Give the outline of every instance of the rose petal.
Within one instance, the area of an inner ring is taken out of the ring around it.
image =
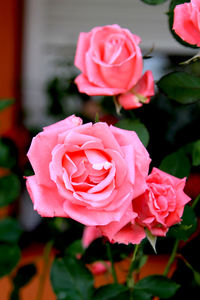
[[[121,217],[117,222],[112,222],[109,224],[108,224],[105,226],[98,227],[102,233],[104,235],[111,241],[113,240],[115,235],[125,226],[134,219],[137,215],[137,214],[133,212],[132,207],[130,204],[131,203],[127,201],[123,207],[123,209],[125,205],[125,209],[124,212]],[[128,202],[128,207],[127,205]]]
[[[35,137],[33,139],[29,150],[27,154],[36,176],[38,184],[44,184],[49,187],[52,186],[51,180],[49,174],[49,164],[51,161],[51,153],[53,149],[58,143],[58,136],[61,132],[66,131],[72,128],[80,125],[82,121],[81,119],[74,116],[70,116],[64,120],[53,125],[44,128],[44,131],[40,133]]]
[[[90,46],[91,32],[87,33],[83,32],[81,32],[78,39],[76,51],[75,55],[75,59],[74,63],[76,67],[80,69],[83,73],[86,73],[85,57],[85,53],[88,51]]]
[[[136,224],[133,224],[129,223],[129,224],[125,226],[118,232],[116,234],[113,238],[113,242],[123,243],[124,244],[128,245],[129,243],[136,244],[140,244],[140,243],[146,236],[144,228]]]
[[[63,207],[64,199],[58,194],[57,189],[55,186],[51,188],[41,185],[39,185],[37,181],[36,176],[29,176],[26,182],[29,193],[34,205],[34,210],[38,210],[36,211],[43,217],[56,217],[54,216],[63,217],[68,217],[67,213],[64,211]]]
[[[76,77],[75,82],[77,85],[80,92],[83,93],[90,95],[111,95],[109,96],[120,94],[126,92],[126,89],[122,88],[114,87],[100,87],[90,82],[84,74],[80,74],[80,75]]]
[[[92,193],[97,193],[104,190],[107,186],[109,186],[112,181],[114,182],[114,178],[116,171],[114,164],[111,169],[110,168],[109,172],[104,180],[103,180],[95,186],[88,190],[88,193],[94,194]]]
[[[135,150],[135,172],[134,197],[136,197],[141,194],[143,193],[147,186],[146,183],[146,178],[148,174],[149,169],[149,165],[151,160],[147,151],[140,140],[135,132],[127,130],[123,130],[119,128],[117,128],[111,125],[111,130],[114,135],[120,146],[133,145],[133,146]]]
[[[68,215],[73,219],[85,225],[90,226],[104,225],[108,224],[112,221],[119,221],[121,217],[122,212],[118,210],[114,211],[111,211],[107,212],[103,210],[91,210],[86,207],[79,205],[73,204],[69,201],[65,201],[64,206],[64,210],[66,213]]]

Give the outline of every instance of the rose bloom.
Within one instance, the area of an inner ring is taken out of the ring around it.
[[[153,235],[158,236],[165,236],[168,230],[171,226],[180,222],[184,209],[185,204],[189,202],[190,198],[183,192],[185,185],[185,179],[180,179],[166,173],[154,167],[152,171],[148,177],[147,182],[148,187],[145,193],[133,200],[133,209],[138,215],[136,223],[142,226],[147,228]]]
[[[184,3],[176,6],[174,12],[174,19],[173,28],[177,35],[181,37],[181,39],[190,44],[199,46],[200,48],[200,1],[198,0],[191,0],[191,2],[189,3]]]
[[[101,27],[95,27],[89,33],[84,32],[80,33],[77,45],[75,60],[75,66],[82,72],[75,80],[80,92],[90,95],[118,95],[120,104],[126,109],[129,109],[138,107],[138,103],[143,103],[148,102],[150,98],[148,98],[154,94],[154,87],[153,76],[150,70],[142,76],[143,62],[141,50],[138,45],[141,41],[139,36],[133,34],[127,29],[122,28],[118,25],[109,25]],[[120,97],[122,94],[126,94],[126,99]]]
[[[137,197],[145,191],[150,159],[148,153],[135,132],[121,129],[100,122],[95,124],[89,123],[82,125],[82,120],[74,116],[70,116],[64,120],[47,127],[33,139],[28,153],[28,157],[35,173],[36,174],[27,178],[27,187],[34,205],[34,209],[43,217],[69,217],[83,224],[90,226],[104,226],[105,234],[110,229],[105,227],[109,225],[113,222],[117,222],[119,226],[134,218],[135,214],[132,212],[129,213],[133,197]]]
[[[155,236],[165,236],[170,226],[180,223],[185,204],[190,201],[190,198],[184,193],[185,179],[180,179],[166,173],[156,168],[153,168],[152,172],[147,178],[147,188],[145,192],[132,200],[132,214],[134,211],[134,218],[128,222],[124,216],[120,223],[114,222],[106,226],[106,231],[104,231],[104,226],[98,227],[88,227],[84,228],[83,243],[87,246],[95,239],[99,237],[100,233],[107,236],[111,242],[117,242],[127,244],[131,243],[138,244],[146,237],[145,227]],[[126,214],[128,214],[127,210]]]

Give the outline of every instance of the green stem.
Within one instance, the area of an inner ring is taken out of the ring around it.
[[[178,248],[179,243],[179,239],[175,239],[177,240],[175,241],[173,249],[170,257],[164,271],[163,275],[166,276],[168,275],[169,271],[171,266],[174,261]]]
[[[95,123],[99,122],[99,114],[100,113],[96,112],[95,119]]]
[[[193,210],[194,209],[198,203],[200,199],[200,193],[195,199],[192,205]]]
[[[135,282],[134,283],[133,272],[135,259],[138,251],[139,247],[140,244],[136,244],[134,250],[130,265],[129,270],[127,277],[127,286],[129,287],[130,291],[130,300],[133,300],[133,290]]]
[[[108,258],[111,263],[111,271],[114,281],[114,283],[118,283],[116,272],[114,265],[114,263],[111,251],[110,243],[108,241],[106,244],[107,250],[107,252]]]
[[[135,248],[133,252],[133,256],[132,257],[130,266],[127,277],[127,282],[128,286],[130,281],[131,283],[133,278],[132,277],[132,276],[134,265],[135,260],[136,256],[137,253],[139,248],[139,244],[134,246],[136,247]]]
[[[42,272],[40,276],[39,283],[38,292],[37,290],[37,295],[36,299],[38,300],[42,300],[43,296],[44,286],[46,277],[48,273],[49,266],[50,260],[50,253],[53,245],[53,241],[49,241],[45,246],[43,253],[43,256],[44,264]]]
[[[139,244],[136,244],[134,250],[133,255],[131,261],[130,268],[129,266],[129,271],[127,277],[127,284],[129,287],[133,287],[134,283],[133,277],[132,276],[134,265],[135,260],[136,256],[137,253],[139,248]]]

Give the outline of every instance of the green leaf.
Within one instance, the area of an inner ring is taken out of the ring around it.
[[[128,292],[128,288],[122,285],[118,284],[110,284],[97,289],[92,299],[99,300],[123,300],[127,298],[128,299],[129,297]]]
[[[16,158],[13,154],[12,152],[13,152],[10,146],[5,140],[1,139],[0,140],[0,166],[6,168],[12,168],[16,163]]]
[[[179,287],[179,285],[164,276],[158,275],[151,275],[153,276],[149,276],[142,279],[138,282],[137,283],[134,288],[137,291],[141,291],[151,295],[152,296],[157,296],[166,299],[173,296],[176,292]]]
[[[17,220],[10,218],[6,218],[1,220],[0,221],[0,242],[16,243],[19,239],[22,233],[22,230]]]
[[[200,98],[200,78],[197,77],[193,75],[183,72],[173,72],[166,75],[159,80],[157,84],[160,90],[170,98],[182,104],[187,104],[195,102],[199,100]]]
[[[94,290],[93,285],[93,276],[83,264],[79,261],[72,257],[68,256],[63,258],[54,260],[51,270],[51,281],[53,288],[58,300],[87,300],[92,299],[91,296]]]
[[[187,240],[195,231],[197,227],[197,220],[196,216],[192,207],[188,205],[186,205],[184,209],[184,214],[183,212],[182,220],[181,224],[171,227],[168,233],[168,236],[171,237],[177,238],[180,240],[182,240],[187,241]]]
[[[67,247],[66,251],[66,255],[77,256],[75,255],[82,254],[84,251],[82,243],[82,240],[77,240],[75,241]]]
[[[193,143],[192,152],[192,165],[195,166],[199,166],[200,164],[200,140],[197,141]]]
[[[174,10],[176,5],[182,4],[186,2],[190,2],[190,0],[172,0],[170,4],[168,15],[169,27],[170,30],[174,38],[181,44],[185,46],[193,48],[197,48],[196,46],[189,44],[182,40],[175,32],[172,28],[173,28],[174,16]]]
[[[163,3],[167,1],[168,0],[140,0],[143,2],[150,5],[158,5]]]
[[[25,286],[33,277],[36,274],[37,270],[34,264],[28,264],[19,268],[16,275],[13,280],[13,282],[15,286],[16,289]]]
[[[12,99],[0,99],[0,111],[13,104],[14,102],[14,100]]]
[[[165,157],[162,161],[159,167],[159,169],[160,169],[170,174],[179,178],[187,177],[189,176],[191,167],[190,162],[183,150],[179,150],[179,151],[173,153]]]
[[[136,289],[134,289],[133,292],[133,299],[136,300],[152,300],[152,295],[149,293],[142,290]]]
[[[10,273],[16,266],[20,259],[20,250],[18,246],[16,245],[0,244],[0,277],[2,277]]]
[[[149,140],[149,134],[147,130],[147,129],[144,124],[142,124],[139,120],[123,119],[116,124],[114,125],[117,127],[123,129],[134,131],[136,132],[141,141],[144,144],[145,148],[148,144]]]
[[[20,189],[21,187],[20,182],[17,176],[13,174],[6,176],[0,178],[0,207],[2,207],[8,205],[14,201],[16,200],[20,193]]]

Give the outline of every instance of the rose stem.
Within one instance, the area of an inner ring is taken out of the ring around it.
[[[53,241],[51,240],[46,244],[44,248],[43,255],[44,264],[42,272],[40,276],[39,283],[38,292],[37,290],[37,295],[36,299],[38,300],[42,300],[44,288],[45,280],[48,273],[48,271],[50,260],[50,253],[53,245]]]
[[[171,255],[168,261],[164,271],[163,274],[165,276],[167,276],[169,272],[171,266],[175,258],[177,251],[179,243],[179,239],[176,239],[173,247]]]
[[[136,256],[137,253],[139,248],[139,244],[136,244],[133,252],[133,256],[132,257],[130,266],[127,277],[127,285],[132,288],[133,288],[134,282],[132,275],[133,271],[134,264]]]
[[[189,269],[193,272],[194,278],[198,285],[200,285],[200,273],[194,269],[190,263],[184,258],[186,257],[183,257],[180,253],[178,256],[185,264]]]
[[[111,271],[114,281],[114,283],[118,283],[117,277],[114,265],[114,263],[111,251],[110,243],[108,242],[106,242],[107,252],[108,258],[111,263]]]
[[[200,199],[200,193],[195,199],[193,203],[192,204],[192,208],[194,209],[198,203]]]
[[[166,266],[164,271],[163,275],[166,276],[168,275],[170,268],[175,258],[179,243],[179,239],[178,238],[175,242],[172,253]],[[194,201],[192,205],[193,210],[195,208],[197,204],[200,199],[200,195],[198,195]]]
[[[99,114],[100,113],[96,112],[95,119],[95,123],[99,122]]]

